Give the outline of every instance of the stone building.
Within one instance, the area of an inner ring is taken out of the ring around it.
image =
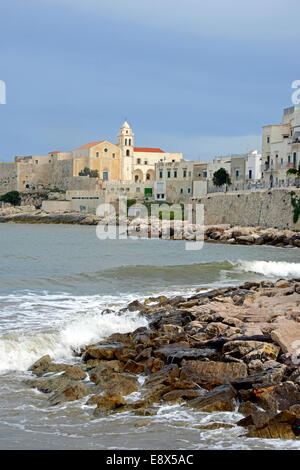
[[[293,106],[288,108],[284,109],[283,116],[281,124],[264,126],[262,132],[262,182],[271,187],[289,186],[294,183],[295,179],[294,175],[287,175],[288,168],[298,168],[300,161],[300,107]]]
[[[178,162],[182,160],[182,154],[165,152],[159,148],[135,147],[133,130],[125,120],[117,136],[117,145],[106,140],[101,140],[89,143],[69,152],[53,151],[43,156],[16,156],[14,163],[0,163],[0,194],[13,190],[23,191],[30,190],[47,190],[51,189],[68,190],[80,190],[95,191],[100,190],[105,182],[107,188],[110,182],[113,186],[116,182],[127,184],[139,184],[144,183],[153,187],[155,172],[155,164],[160,161],[173,162]],[[80,176],[85,168],[98,171],[98,177]]]
[[[156,163],[155,168],[154,196],[156,201],[164,201],[174,203],[187,202],[193,193],[193,178],[194,162],[186,160],[178,161],[168,161],[164,160]]]

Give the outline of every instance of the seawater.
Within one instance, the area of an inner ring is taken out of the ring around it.
[[[289,441],[250,439],[243,437],[244,430],[236,426],[230,429],[202,430],[198,426],[214,422],[235,423],[242,416],[237,413],[200,413],[180,405],[160,407],[156,416],[144,418],[123,413],[103,418],[92,419],[93,408],[85,406],[87,399],[54,407],[48,405],[47,396],[25,386],[22,382],[31,375],[26,369],[43,354],[50,354],[55,361],[74,362],[76,353],[82,346],[98,341],[115,332],[128,332],[148,323],[136,312],[119,313],[121,309],[134,299],[142,300],[153,295],[179,295],[187,296],[200,287],[208,288],[239,284],[248,280],[300,277],[300,250],[262,246],[239,246],[207,244],[200,251],[186,251],[184,241],[133,239],[123,240],[97,240],[95,227],[58,225],[0,224],[0,449],[243,449],[300,448],[299,442]]]

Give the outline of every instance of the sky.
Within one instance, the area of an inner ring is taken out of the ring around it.
[[[214,156],[241,153],[261,148],[261,129],[263,125],[280,123],[283,109],[291,105],[292,82],[300,79],[299,60],[299,29],[300,0],[254,0],[247,2],[232,0],[187,0],[180,2],[171,0],[0,0],[0,80],[6,84],[6,104],[0,104],[0,161],[12,161],[15,155],[45,155],[52,150],[69,151],[89,142],[106,139],[116,143],[117,134],[125,117],[133,129],[136,146],[158,147],[171,152],[183,152],[184,158],[194,160],[211,160]]]

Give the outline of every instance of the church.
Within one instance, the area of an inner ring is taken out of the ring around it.
[[[68,153],[54,152],[49,153],[50,157],[54,157],[58,159],[73,159],[73,176],[77,177],[83,169],[87,167],[91,170],[98,170],[100,180],[105,181],[112,181],[141,183],[154,181],[155,175],[155,164],[159,162],[178,162],[182,160],[182,153],[168,153],[159,148],[137,147],[134,146],[134,134],[128,122],[125,120],[118,134],[116,145],[106,140],[98,141],[86,144]]]
[[[90,191],[99,190],[105,185],[140,184],[153,186],[155,178],[155,165],[160,162],[170,164],[182,161],[182,153],[168,153],[159,148],[135,147],[134,142],[134,134],[128,122],[125,120],[117,136],[117,144],[112,143],[107,140],[101,140],[85,144],[69,152],[52,151],[45,155],[16,156],[14,163],[0,163],[0,195],[12,190],[24,191],[29,190],[48,190],[57,189],[63,191],[73,190],[82,191]],[[86,168],[94,171],[94,177],[86,176]]]

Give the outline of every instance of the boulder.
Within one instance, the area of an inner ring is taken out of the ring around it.
[[[106,413],[121,407],[125,405],[125,401],[123,397],[117,394],[113,394],[111,395],[97,396],[93,396],[88,400],[86,404],[91,405],[96,404],[97,406],[95,410],[94,411],[94,416],[97,416],[101,414]]]
[[[162,399],[167,402],[172,403],[181,403],[182,401],[189,400],[203,396],[207,393],[207,391],[203,389],[199,388],[195,389],[176,389],[166,393],[162,395]]]
[[[138,381],[136,378],[124,373],[110,372],[106,371],[101,373],[91,373],[90,378],[97,386],[97,391],[102,392],[118,394],[122,396],[125,396],[137,391],[138,389]]]
[[[297,385],[296,385],[291,382],[285,382],[267,388],[266,390],[262,389],[263,390],[258,389],[256,393],[257,398],[257,402],[260,407],[266,410],[276,411],[277,410],[283,411],[289,408],[293,405],[300,404],[300,393]]]
[[[88,361],[90,359],[107,360],[118,359],[116,356],[116,351],[122,347],[124,347],[122,343],[115,342],[117,343],[110,342],[112,343],[101,343],[87,347],[82,357],[84,361]]]
[[[76,382],[78,383],[70,384],[64,388],[59,390],[50,397],[49,400],[51,405],[56,405],[61,403],[66,402],[77,400],[86,396],[88,392],[86,388],[81,382]]]
[[[206,412],[225,411],[234,411],[236,407],[236,398],[235,400],[236,392],[230,384],[226,384],[221,386],[217,387],[212,391],[208,392],[202,397],[197,398],[189,401],[188,404],[194,408],[198,411]]]
[[[293,354],[295,347],[298,341],[298,349],[300,349],[300,343],[299,345],[300,337],[300,324],[292,320],[288,320],[284,319],[279,321],[278,326],[271,332],[271,336],[274,342],[281,347],[282,351],[285,353]]]
[[[237,379],[247,377],[247,366],[242,363],[218,362],[211,361],[205,362],[195,360],[193,361],[183,361],[183,365],[181,371],[180,379],[183,380],[188,378],[200,385],[219,385],[233,381]]]

